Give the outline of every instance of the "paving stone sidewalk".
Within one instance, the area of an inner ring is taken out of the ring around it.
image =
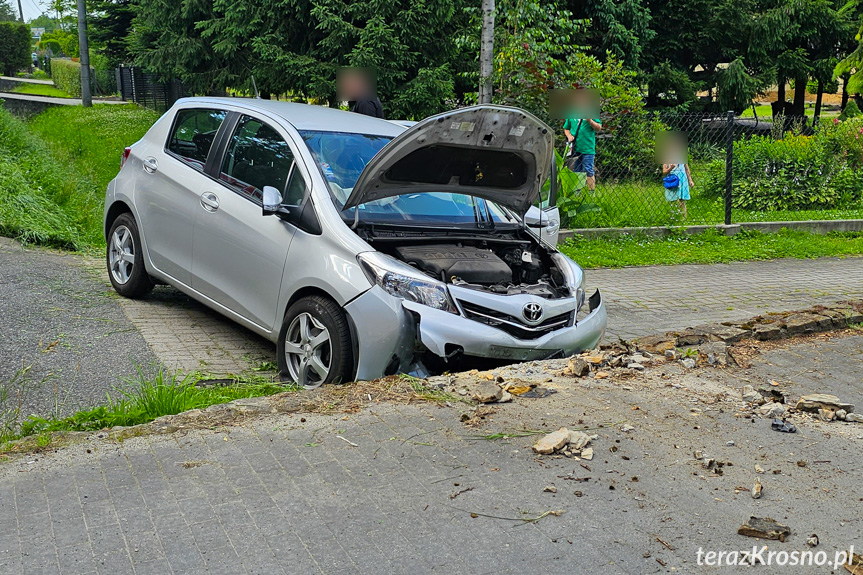
[[[824,258],[811,260],[787,259],[774,261],[703,265],[658,266],[615,269],[586,270],[588,289],[600,288],[608,306],[609,320],[607,339],[630,338],[707,323],[747,319],[768,312],[788,311],[863,296],[863,258]],[[274,345],[171,288],[159,286],[149,299],[138,301],[122,300],[123,308],[163,364],[172,369],[187,371],[201,370],[216,373],[239,373],[265,360],[274,360]]]

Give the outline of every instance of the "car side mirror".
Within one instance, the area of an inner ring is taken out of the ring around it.
[[[264,186],[262,192],[262,212],[264,216],[275,215],[282,211],[282,206],[283,198],[280,192],[273,186]]]

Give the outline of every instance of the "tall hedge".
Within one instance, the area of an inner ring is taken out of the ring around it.
[[[61,90],[74,97],[81,97],[81,67],[79,63],[66,59],[58,59],[51,59],[51,72],[53,81],[56,87]]]
[[[31,65],[31,33],[29,27],[23,23],[13,22],[0,22],[0,70],[4,75],[13,76],[20,70],[27,68]]]

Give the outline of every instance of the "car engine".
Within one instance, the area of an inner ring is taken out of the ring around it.
[[[554,298],[566,295],[566,290],[560,287],[562,283],[560,274],[552,265],[547,256],[543,257],[529,242],[514,241],[492,248],[483,243],[472,245],[466,242],[405,245],[394,247],[392,252],[395,257],[442,281],[463,287],[507,295],[528,294],[548,298]]]

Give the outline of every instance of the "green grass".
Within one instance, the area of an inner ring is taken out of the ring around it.
[[[52,417],[30,416],[14,431],[7,428],[5,435],[0,440],[5,441],[60,431],[89,431],[118,426],[129,426],[147,423],[161,416],[178,414],[192,409],[200,409],[238,399],[263,396],[281,392],[298,390],[298,386],[278,384],[260,377],[249,380],[237,380],[234,384],[214,387],[200,387],[196,385],[202,377],[198,374],[181,376],[159,369],[152,378],[147,378],[140,371],[137,380],[127,381],[124,387],[117,388],[114,397],[108,395],[105,404],[86,410],[79,411],[68,417]]]
[[[120,156],[124,147],[138,140],[158,117],[157,113],[132,106],[98,105],[88,109],[77,106],[54,107],[25,124],[0,107],[0,234],[39,244],[82,250],[103,246],[102,217],[105,187],[118,171]]]
[[[697,235],[676,234],[662,238],[653,238],[643,235],[624,235],[598,239],[585,239],[579,236],[567,241],[561,248],[564,253],[586,268],[684,264],[691,263],[716,263],[751,260],[766,260],[784,258],[810,258],[836,256],[863,256],[863,232],[838,232],[821,235],[784,229],[777,233],[767,234],[751,231],[744,231],[735,236],[727,237],[713,230]]]
[[[73,98],[69,94],[51,85],[28,83],[24,83],[15,89],[14,92],[18,93],[43,96],[62,98]]]
[[[757,115],[760,120],[772,120],[772,105],[760,105],[755,107]],[[828,117],[838,116],[840,112],[837,110],[823,105],[821,112],[821,118]],[[806,115],[810,118],[814,116],[814,103],[808,101],[805,107]],[[754,117],[752,107],[749,107],[741,113],[740,117]]]

